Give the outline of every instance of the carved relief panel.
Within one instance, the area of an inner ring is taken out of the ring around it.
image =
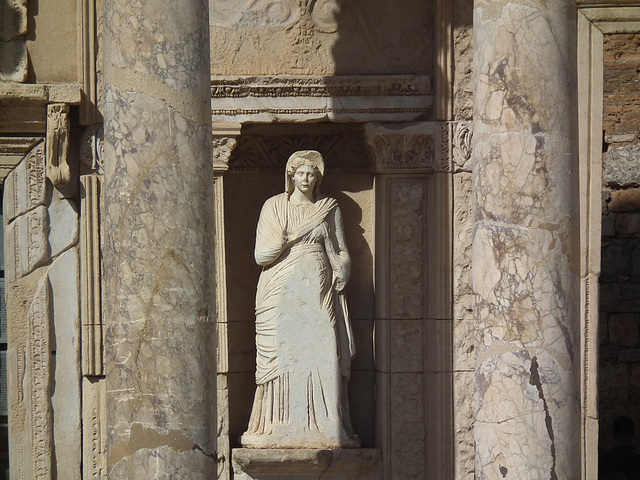
[[[383,0],[210,0],[212,72],[217,75],[264,75],[287,74],[315,75],[356,74],[360,75],[379,74],[430,73],[432,60],[432,1],[410,0],[387,1]]]

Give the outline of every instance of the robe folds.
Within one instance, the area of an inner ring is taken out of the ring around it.
[[[350,424],[347,391],[351,360],[355,350],[343,287],[350,273],[350,259],[345,243],[340,210],[335,199],[324,197],[311,204],[293,205],[286,193],[267,199],[261,212],[256,235],[255,260],[263,269],[258,282],[256,297],[256,393],[248,429],[241,439],[243,446],[257,448],[335,448],[360,446]]]

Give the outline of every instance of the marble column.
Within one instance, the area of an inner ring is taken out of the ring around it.
[[[112,0],[104,4],[104,137],[105,141],[104,228],[104,306],[108,439],[108,478],[172,478],[205,479],[216,478],[215,353],[215,307],[212,294],[212,220],[213,216],[208,18],[207,0]]]
[[[472,281],[476,300],[475,311],[476,359],[475,390],[476,421],[474,434],[476,447],[476,479],[580,479],[580,353],[578,291],[579,260],[577,198],[577,150],[575,145],[576,105],[575,51],[575,0],[476,0],[474,8],[474,73],[475,77],[473,169],[474,227],[472,262]]]

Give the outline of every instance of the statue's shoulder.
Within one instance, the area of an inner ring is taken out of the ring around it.
[[[288,199],[288,195],[285,193],[280,193],[269,198],[264,202],[264,206],[272,206],[281,204],[286,203]]]

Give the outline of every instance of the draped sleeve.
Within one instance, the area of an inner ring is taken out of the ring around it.
[[[260,214],[256,234],[256,241],[254,255],[257,264],[261,266],[268,266],[278,259],[287,246],[286,237],[287,220],[286,201],[286,194],[282,194],[269,198],[264,204]]]

